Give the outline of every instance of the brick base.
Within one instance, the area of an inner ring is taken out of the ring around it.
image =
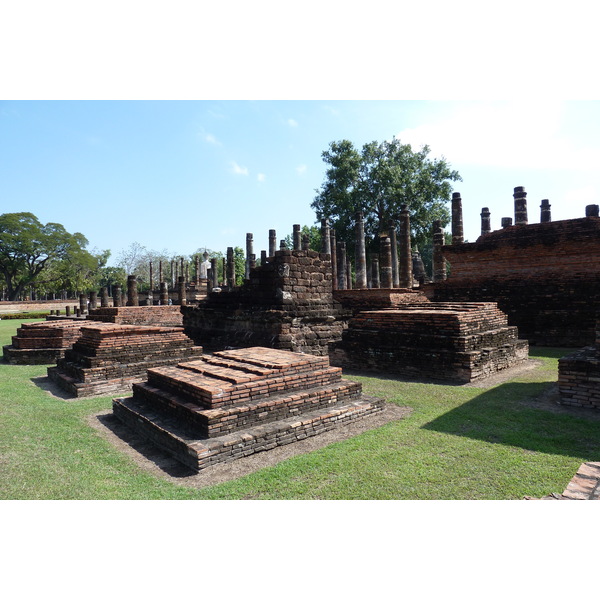
[[[361,384],[341,379],[341,369],[329,366],[328,358],[264,348],[249,349],[217,352],[213,356],[167,368],[149,369],[147,383],[134,384],[132,397],[113,399],[113,413],[124,423],[171,454],[179,461],[196,470],[320,434],[342,424],[383,410],[384,400],[364,397],[361,393]]]
[[[600,350],[596,347],[587,347],[561,358],[559,362],[559,378],[558,378],[560,398],[561,403],[566,405],[597,409],[600,408]]]

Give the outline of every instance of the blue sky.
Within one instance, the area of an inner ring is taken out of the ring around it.
[[[466,238],[472,242],[479,236],[481,207],[490,207],[493,229],[499,228],[502,216],[513,216],[513,187],[523,185],[528,192],[529,222],[538,222],[540,199],[550,199],[553,220],[582,217],[587,204],[600,203],[600,185],[597,174],[600,157],[600,101],[557,101],[540,99],[519,101],[419,101],[415,100],[311,101],[215,101],[0,101],[0,195],[2,212],[29,211],[43,222],[61,222],[70,232],[79,231],[89,239],[89,249],[112,250],[111,264],[133,241],[157,252],[164,249],[184,256],[204,247],[224,251],[229,246],[245,246],[246,233],[254,233],[256,254],[267,247],[269,229],[277,229],[278,240],[291,233],[293,224],[314,224],[315,216],[310,204],[324,179],[325,166],[320,156],[332,140],[349,139],[356,145],[397,137],[416,148],[429,144],[432,156],[443,156],[464,178],[454,186],[462,195]]]

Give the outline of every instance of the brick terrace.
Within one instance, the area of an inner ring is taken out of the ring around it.
[[[172,367],[148,370],[148,381],[133,385],[133,396],[113,400],[113,413],[128,425],[174,455],[178,460],[197,470],[318,434],[344,423],[380,411],[383,407],[383,400],[362,397],[360,384],[342,379],[340,368],[330,367],[328,358],[257,347],[248,349],[223,351]]]
[[[79,337],[81,328],[87,324],[82,320],[73,320],[61,319],[35,323],[24,323],[17,330],[16,335],[12,337],[12,345],[3,346],[4,359],[11,364],[43,364],[54,363],[60,358],[64,357],[65,351],[71,347]]]
[[[517,329],[507,325],[507,318],[494,303],[426,303],[409,305],[404,308],[361,312],[350,321],[341,343],[337,344],[332,356],[334,364],[353,369],[395,373],[407,376],[462,382],[469,382],[489,375],[527,359],[529,346],[526,341],[517,339]]]
[[[81,329],[81,336],[71,349],[66,350],[64,358],[58,359],[57,366],[48,368],[48,376],[60,386],[77,397],[115,393],[122,393],[130,390],[132,383],[144,380],[146,376],[146,370],[151,367],[174,364],[194,357],[202,353],[202,348],[193,345],[192,341],[185,335],[182,327],[161,327],[122,325],[99,323],[84,325]]]

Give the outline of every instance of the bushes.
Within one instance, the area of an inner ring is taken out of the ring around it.
[[[38,312],[24,312],[5,314],[0,314],[0,319],[4,320],[15,319],[45,319],[51,313],[48,311],[42,311]]]

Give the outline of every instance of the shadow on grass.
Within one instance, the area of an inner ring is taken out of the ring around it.
[[[424,425],[424,429],[522,448],[529,451],[578,457],[585,461],[600,461],[600,415],[598,411],[561,406],[558,402],[559,398],[556,384],[508,382],[485,391],[472,400],[448,412]]]

